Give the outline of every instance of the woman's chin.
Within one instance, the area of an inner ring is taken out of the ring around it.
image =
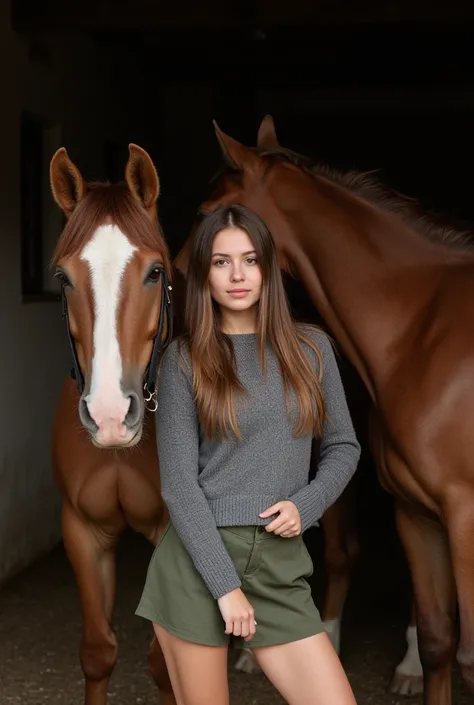
[[[232,301],[228,302],[227,301],[224,307],[225,308],[230,311],[237,312],[244,312],[249,310],[255,307],[257,302],[241,299]]]

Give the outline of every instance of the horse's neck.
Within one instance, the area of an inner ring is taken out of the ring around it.
[[[416,327],[439,282],[448,251],[430,242],[395,216],[359,199],[337,186],[333,188],[325,182],[322,190],[286,214],[286,219],[296,240],[295,250],[288,246],[288,255],[312,299],[346,355],[358,371],[373,399],[378,385],[390,370],[390,361],[396,364],[395,351],[402,336],[406,339]]]

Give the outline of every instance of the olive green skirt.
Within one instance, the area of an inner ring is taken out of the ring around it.
[[[312,575],[313,569],[312,561],[301,536],[287,539],[266,532],[264,527],[246,526],[220,528],[219,532],[241,579],[243,592],[254,608],[257,625],[255,637],[246,644],[252,648],[296,641],[324,631],[319,613],[313,601],[310,587],[306,579]],[[172,634],[184,640],[211,646],[222,646],[232,642],[238,646],[243,646],[243,638],[225,634],[225,625],[219,610],[217,601],[213,598],[171,523],[166,528],[151,558],[142,596],[135,614],[159,625]]]

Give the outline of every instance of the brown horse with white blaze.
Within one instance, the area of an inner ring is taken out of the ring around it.
[[[474,500],[474,438],[471,427],[474,416],[474,260],[472,235],[441,227],[418,212],[411,202],[389,193],[371,178],[360,174],[341,174],[313,164],[307,159],[279,146],[271,118],[266,118],[260,128],[259,148],[252,150],[215,128],[229,168],[220,175],[211,198],[199,207],[205,213],[225,204],[240,203],[259,213],[274,236],[282,267],[299,278],[348,360],[354,365],[371,399],[370,444],[382,486],[395,497],[397,526],[411,570],[417,621],[418,646],[423,668],[425,705],[451,705],[451,668],[456,645],[454,625],[458,604],[461,630],[457,658],[467,686],[474,691]],[[186,272],[189,243],[173,262],[182,272]]]
[[[169,517],[161,495],[153,416],[156,372],[159,359],[173,332],[169,277],[171,269],[166,245],[155,210],[159,192],[159,179],[149,155],[137,145],[131,145],[123,184],[86,183],[63,147],[51,160],[50,174],[53,196],[68,219],[52,260],[61,283],[63,310],[73,362],[73,377],[65,381],[56,409],[52,450],[54,478],[62,497],[62,530],[64,545],[79,587],[83,616],[83,634],[80,646],[80,659],[85,678],[85,705],[106,705],[108,681],[117,660],[117,640],[111,625],[115,594],[115,550],[118,539],[127,526],[141,533],[155,545]],[[153,638],[149,654],[150,666],[164,705],[176,705],[161,649]]]

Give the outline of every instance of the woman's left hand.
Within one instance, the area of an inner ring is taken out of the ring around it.
[[[302,527],[300,514],[295,504],[291,500],[286,500],[277,503],[267,509],[259,515],[262,518],[266,518],[275,514],[280,514],[276,518],[265,527],[267,532],[271,532],[285,538],[289,538],[297,536],[301,534]]]

